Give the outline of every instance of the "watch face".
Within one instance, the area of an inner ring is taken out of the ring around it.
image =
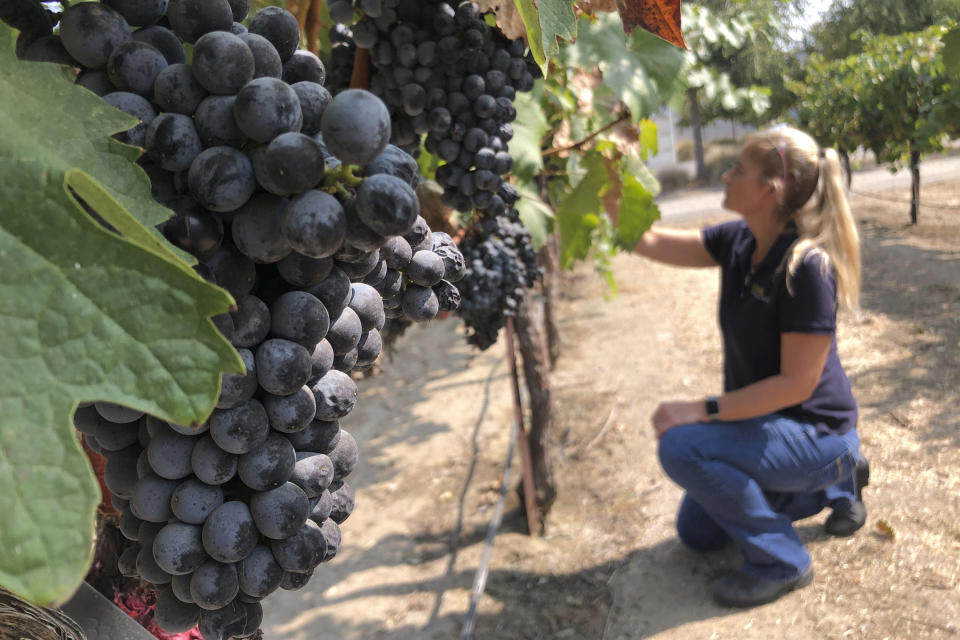
[[[706,401],[706,413],[711,416],[719,413],[719,409],[718,400],[715,398],[708,398]]]

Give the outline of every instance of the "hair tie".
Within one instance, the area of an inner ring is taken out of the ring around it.
[[[787,164],[786,149],[786,143],[781,142],[776,145],[776,148],[780,157],[783,170],[783,175],[782,177],[785,184],[787,182],[788,174]]]

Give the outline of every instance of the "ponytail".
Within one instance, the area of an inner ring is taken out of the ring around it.
[[[859,233],[845,194],[844,181],[838,154],[835,149],[826,149],[819,161],[819,175],[818,196],[810,198],[810,203],[794,214],[800,238],[794,247],[788,261],[788,275],[791,275],[808,250],[820,251],[835,271],[838,301],[843,308],[855,311],[859,309],[859,297],[861,281],[861,266]]]

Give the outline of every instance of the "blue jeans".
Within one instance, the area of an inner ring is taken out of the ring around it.
[[[699,551],[720,549],[732,540],[739,546],[744,558],[743,571],[755,576],[780,581],[795,579],[811,565],[810,556],[793,527],[792,522],[818,513],[827,506],[840,506],[855,499],[853,474],[858,456],[859,441],[855,428],[843,435],[818,433],[814,427],[775,413],[748,420],[733,422],[698,423],[677,426],[664,433],[659,442],[659,456],[664,472],[686,491],[677,519],[678,535],[685,544]]]

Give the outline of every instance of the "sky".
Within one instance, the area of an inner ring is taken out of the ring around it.
[[[804,16],[807,22],[810,23],[814,22],[819,18],[821,14],[827,10],[832,2],[832,0],[808,0],[808,6]]]

